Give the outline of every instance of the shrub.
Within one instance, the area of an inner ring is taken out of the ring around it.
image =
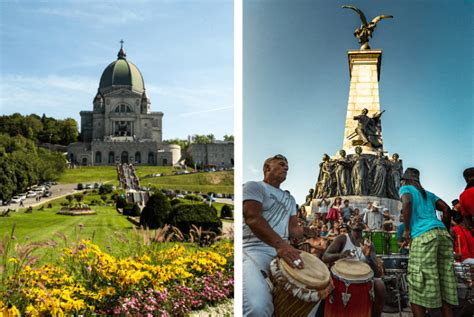
[[[169,199],[164,195],[160,192],[157,192],[151,196],[148,201],[140,216],[140,225],[147,228],[152,229],[163,227],[166,223],[168,219],[169,215],[171,211],[171,205]]]
[[[84,189],[84,185],[81,183],[80,182],[77,186],[78,191],[79,190],[83,190]]]
[[[222,226],[222,221],[217,216],[217,212],[214,208],[204,204],[178,204],[173,207],[173,212],[169,219],[169,223],[175,226],[187,236],[193,224],[198,227],[202,227],[202,230],[211,231],[216,233],[220,233]]]
[[[100,197],[103,202],[105,203],[107,200],[107,196],[105,195],[101,195]]]
[[[170,201],[171,206],[174,206],[182,202],[181,201],[181,200],[177,198],[175,198]]]
[[[227,205],[224,205],[221,210],[221,218],[233,218],[233,212],[231,206]]]
[[[52,208],[52,204],[50,202],[47,206],[47,208]]]
[[[191,194],[189,194],[185,196],[185,199],[193,201],[203,201],[203,200],[202,196],[195,195]]]
[[[94,205],[99,205],[102,203],[98,200],[96,199],[94,199],[90,202],[90,205],[96,206]]]
[[[113,184],[104,184],[99,187],[99,194],[108,194],[112,192],[113,190]]]
[[[72,195],[67,195],[65,198],[67,199],[69,204],[71,204],[71,203],[74,198]]]
[[[80,193],[76,193],[78,194],[74,194],[74,198],[75,198],[77,202],[81,202],[84,197],[84,195]]]
[[[124,207],[123,211],[123,215],[135,217],[140,216],[141,211],[139,206],[135,203],[133,204],[128,204]]]

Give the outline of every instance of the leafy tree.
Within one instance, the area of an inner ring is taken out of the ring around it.
[[[154,229],[162,227],[167,223],[168,218],[171,211],[171,205],[169,200],[162,192],[157,192],[151,196],[148,201],[140,216],[140,225],[144,227],[148,227],[150,229]]]
[[[224,141],[230,142],[234,142],[234,136],[232,135],[224,135],[223,140],[224,138]]]
[[[175,139],[165,140],[164,139],[163,143],[168,144],[175,144],[180,146],[182,150],[186,150],[189,147],[190,143],[188,140],[184,140],[176,138]]]

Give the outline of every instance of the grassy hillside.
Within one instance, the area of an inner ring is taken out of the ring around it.
[[[106,182],[113,182],[114,184],[118,184],[116,170],[116,166],[90,166],[86,167],[78,167],[74,169],[67,169],[63,174],[59,180],[60,183],[83,183]],[[171,167],[142,166],[144,167],[137,167],[137,173],[140,178],[146,175],[157,173],[166,174],[171,174],[175,169]]]
[[[221,172],[202,173],[190,174],[175,176],[166,176],[142,179],[141,180],[141,184],[145,186],[151,185],[159,188],[176,189],[192,191],[211,192],[224,193],[229,194],[233,193],[234,187],[234,176],[233,171],[219,171]]]
[[[226,171],[203,173],[176,175],[172,175],[177,170],[172,167],[138,166],[136,170],[142,186],[146,186],[151,185],[160,188],[179,190],[208,192],[224,193],[228,194],[233,193],[234,187],[234,176],[233,171]],[[59,183],[83,183],[106,182],[110,182],[118,186],[116,171],[114,166],[97,166],[95,167],[81,167],[74,169],[67,169],[61,177]],[[171,176],[144,178],[146,175],[157,174],[169,174]]]

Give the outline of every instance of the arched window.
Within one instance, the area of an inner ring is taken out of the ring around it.
[[[84,157],[82,159],[82,164],[83,166],[87,166],[87,159],[88,158]]]
[[[154,164],[155,160],[154,154],[153,152],[149,152],[148,155],[148,164],[155,165],[155,162]]]
[[[99,163],[100,165],[101,161],[101,152],[99,151],[98,150],[95,154],[95,163]]]
[[[139,163],[137,164],[141,163],[141,153],[137,151],[135,154],[135,163]]]
[[[115,160],[115,155],[113,151],[110,151],[108,157],[108,164],[114,164]]]
[[[114,112],[119,113],[130,113],[132,112],[132,108],[128,105],[124,104],[121,104],[117,106],[116,107],[114,111]]]

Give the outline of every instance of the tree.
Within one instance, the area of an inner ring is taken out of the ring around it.
[[[167,222],[169,215],[171,211],[171,205],[169,200],[164,194],[160,192],[155,192],[149,199],[147,203],[140,216],[140,225],[144,227],[151,229],[156,229],[164,226]]]
[[[225,140],[223,141],[230,142],[234,142],[234,136],[232,135],[224,135],[223,139]]]

